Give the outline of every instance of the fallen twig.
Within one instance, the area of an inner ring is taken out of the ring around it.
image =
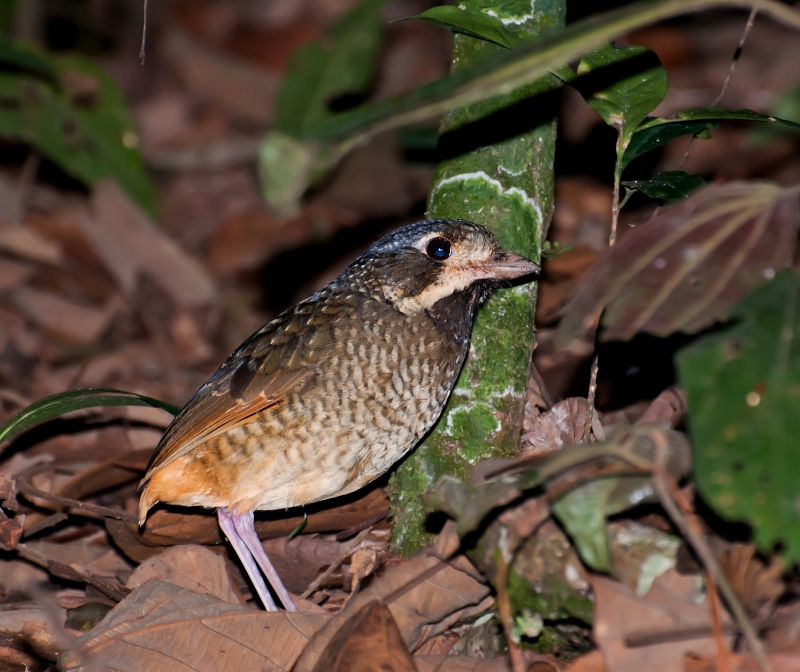
[[[120,509],[111,508],[62,497],[39,489],[21,478],[16,479],[17,491],[28,498],[34,497],[56,505],[61,508],[70,510],[90,517],[111,518],[136,524],[138,520],[136,516]]]
[[[527,667],[525,663],[520,645],[514,638],[513,628],[514,624],[511,604],[507,587],[509,563],[511,559],[506,557],[507,549],[503,548],[501,543],[496,564],[497,568],[496,583],[498,609],[509,651],[509,655],[513,672],[525,672]]]

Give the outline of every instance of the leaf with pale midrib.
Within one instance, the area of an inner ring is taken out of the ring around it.
[[[693,333],[726,319],[731,306],[791,263],[800,217],[797,191],[766,182],[733,182],[723,185],[709,185],[680,202],[665,206],[657,216],[626,233],[616,245],[601,256],[566,308],[557,333],[557,343],[568,343],[592,326],[601,309],[606,305],[601,340],[628,340],[641,331],[664,337],[677,331]]]

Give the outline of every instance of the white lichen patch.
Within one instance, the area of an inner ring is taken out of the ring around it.
[[[433,199],[437,190],[448,184],[478,180],[482,181],[490,185],[502,196],[508,196],[517,197],[522,203],[526,207],[536,216],[539,223],[543,221],[541,209],[535,200],[528,195],[523,189],[516,187],[504,188],[500,181],[491,177],[485,171],[475,171],[477,172],[464,173],[445,178],[434,185],[430,198]]]
[[[525,172],[524,168],[518,171],[513,171],[501,165],[497,168],[502,172],[508,174],[509,176],[516,177],[521,176]]]
[[[526,14],[514,16],[501,17],[493,10],[489,10],[485,13],[498,19],[505,25],[520,25],[532,20],[535,18],[533,14]]]

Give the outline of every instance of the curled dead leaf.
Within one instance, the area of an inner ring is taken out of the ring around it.
[[[745,608],[753,617],[762,619],[770,616],[778,599],[787,589],[782,577],[784,566],[779,556],[774,556],[768,565],[757,556],[757,548],[751,544],[735,543],[718,555],[720,567]]]

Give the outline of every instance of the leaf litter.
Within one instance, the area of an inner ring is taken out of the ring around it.
[[[255,609],[248,583],[226,549],[213,516],[200,511],[160,508],[141,532],[132,522],[136,485],[169,415],[151,408],[87,409],[31,429],[3,446],[0,480],[0,564],[0,661],[11,669],[44,669],[60,658],[67,669],[232,669],[367,669],[378,659],[419,671],[511,670],[496,614],[498,552],[511,554],[507,587],[526,664],[536,672],[567,669],[617,672],[653,659],[666,670],[720,670],[702,569],[654,498],[640,461],[653,465],[660,445],[673,457],[686,446],[687,397],[679,387],[665,387],[601,409],[600,428],[608,440],[592,447],[610,453],[577,460],[585,403],[574,383],[594,344],[585,337],[560,350],[554,344],[560,309],[582,281],[592,289],[573,323],[573,335],[591,321],[632,258],[653,253],[652,243],[677,230],[666,269],[673,272],[698,241],[679,232],[692,213],[712,216],[715,198],[729,205],[728,214],[753,213],[696,268],[713,280],[701,298],[685,302],[682,284],[658,306],[658,294],[631,301],[625,284],[607,318],[606,336],[696,327],[725,318],[728,305],[765,277],[751,272],[787,265],[797,224],[789,190],[764,184],[735,189],[713,185],[624,234],[616,251],[632,248],[610,267],[603,253],[609,207],[607,186],[582,178],[560,178],[553,241],[575,249],[545,262],[537,322],[541,325],[525,420],[525,450],[518,462],[477,464],[470,479],[446,482],[429,504],[453,516],[433,547],[407,560],[391,554],[387,496],[381,487],[311,510],[299,537],[288,538],[304,519],[302,511],[259,517],[256,529],[294,593],[312,589],[299,614],[266,614]],[[290,48],[312,35],[296,17],[283,26],[223,18],[240,10],[187,4],[176,11],[167,58],[178,75],[159,79],[154,96],[139,104],[143,158],[173,176],[158,179],[173,214],[152,220],[124,189],[100,179],[90,197],[0,173],[0,410],[5,418],[43,396],[85,386],[120,388],[181,405],[229,351],[280,308],[262,304],[256,275],[287,252],[337,240],[343,232],[359,240],[343,255],[354,254],[367,219],[370,236],[423,202],[431,168],[405,163],[397,138],[378,139],[354,154],[335,178],[305,200],[297,216],[285,221],[260,204],[253,176],[242,168],[255,154]],[[797,668],[796,579],[767,548],[723,539],[711,524],[703,531],[733,589],[766,642],[774,671]],[[384,74],[416,33],[396,25],[379,76],[409,82],[409,71]],[[67,69],[64,92],[74,101],[98,95],[99,78]],[[653,450],[626,453],[618,429],[638,421]],[[576,498],[579,522],[592,507],[591,525],[568,525],[556,516],[559,501]],[[741,648],[729,654],[729,669],[757,669],[755,659]],[[736,149],[737,175],[766,174],[763,162],[743,165]],[[607,557],[608,575],[592,570],[587,547]],[[327,1],[317,0],[313,32],[325,31]],[[729,644],[740,632],[722,607],[724,638]],[[581,489],[601,481],[612,489],[581,499]],[[444,37],[442,65],[427,63],[430,78],[440,75],[448,60]],[[205,217],[195,232],[187,198]],[[354,652],[346,660],[325,658],[337,648]],[[705,217],[712,240],[722,220]],[[426,33],[425,45],[433,55],[437,33]],[[226,170],[239,176],[208,188]],[[237,206],[219,202],[235,191]],[[644,222],[650,212],[640,211],[630,221]],[[675,434],[647,423],[669,424]],[[736,268],[716,262],[741,259]],[[668,43],[674,34],[651,34]],[[145,106],[162,96],[168,104]]]

